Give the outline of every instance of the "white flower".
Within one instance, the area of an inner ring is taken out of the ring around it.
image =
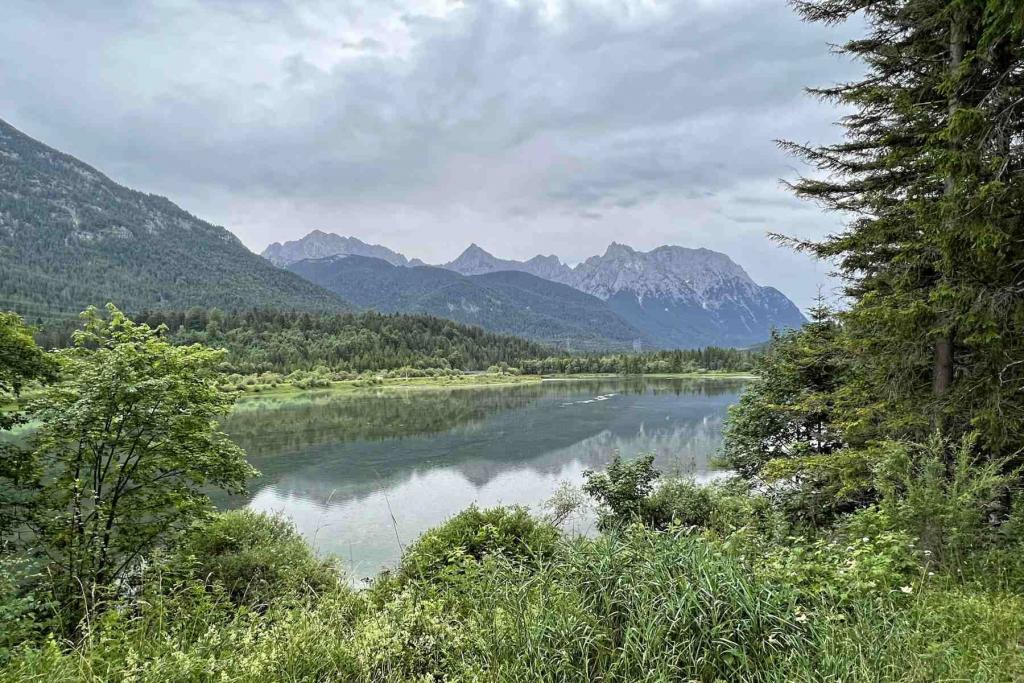
[[[908,585],[909,586],[903,586],[900,588],[901,592],[906,593],[904,594],[909,594],[913,593],[913,589],[912,587]]]

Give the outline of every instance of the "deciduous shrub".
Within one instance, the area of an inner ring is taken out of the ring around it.
[[[286,596],[303,597],[324,593],[337,587],[340,579],[338,569],[330,563],[316,558],[309,546],[290,521],[280,516],[272,516],[247,510],[238,510],[219,514],[210,521],[197,526],[189,533],[176,553],[173,562],[189,568],[190,575],[209,584],[223,588],[234,603],[241,605],[264,606],[274,599]]]
[[[538,562],[552,555],[560,534],[554,526],[531,516],[526,508],[517,506],[482,509],[472,506],[438,527],[424,534],[415,544],[408,548],[402,560],[399,575],[404,578],[429,578],[451,569],[457,570],[464,559],[479,561],[488,556],[495,555],[516,562]]]

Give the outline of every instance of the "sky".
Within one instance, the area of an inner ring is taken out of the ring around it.
[[[840,229],[842,219],[792,197],[780,183],[810,171],[777,149],[776,138],[815,143],[837,141],[839,112],[802,91],[857,77],[860,66],[828,50],[856,28],[803,24],[783,0],[586,0],[428,0],[5,0],[0,30],[0,118],[51,146],[78,157],[128,187],[163,195],[205,220],[228,227],[254,252],[318,229],[381,244],[433,264],[452,260],[472,241],[504,259],[555,253],[571,265],[604,250],[612,240],[646,250],[666,243],[725,251],[760,283],[777,287],[805,309],[820,289],[835,292],[829,266],[770,242],[769,231],[813,239]]]

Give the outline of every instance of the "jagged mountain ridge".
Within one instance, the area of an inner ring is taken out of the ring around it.
[[[501,271],[514,271],[525,272],[538,277],[572,286],[572,269],[567,266],[555,255],[538,255],[524,262],[496,258],[473,242],[457,259],[440,267],[466,275],[478,275]]]
[[[602,256],[591,257],[573,269],[572,285],[603,300],[625,320],[644,332],[662,346],[700,346],[705,345],[744,346],[758,343],[768,338],[772,329],[797,328],[806,321],[797,307],[777,289],[756,284],[743,269],[724,254],[705,249],[692,249],[676,246],[663,246],[648,252],[640,252],[624,245],[613,243]]]
[[[799,309],[778,290],[756,284],[743,269],[725,254],[702,248],[695,249],[668,245],[644,252],[613,242],[603,255],[591,257],[572,268],[551,257],[537,257],[521,262],[498,259],[474,244],[459,257],[444,266],[460,272],[468,268],[477,274],[499,270],[519,270],[564,283],[607,302],[612,310],[660,347],[682,347],[712,345],[744,346],[758,343],[768,338],[772,328],[798,328],[805,320]]]
[[[610,310],[639,333],[638,339],[659,347],[730,346],[748,346],[766,341],[773,329],[796,328],[806,321],[798,308],[778,290],[758,284],[726,254],[702,248],[695,249],[668,245],[644,252],[613,242],[603,255],[593,256],[572,268],[553,255],[539,255],[525,261],[497,258],[474,242],[457,258],[439,267],[470,277],[502,272],[521,272],[568,286],[606,302]]]
[[[609,309],[606,302],[568,286],[521,272],[505,271],[466,276],[444,268],[426,266],[398,267],[379,259],[353,255],[337,255],[321,259],[309,259],[290,264],[288,269],[358,305],[385,312],[424,313],[480,326],[490,331],[514,335],[577,350],[630,349],[636,339],[646,340],[644,335]]]
[[[112,302],[124,309],[210,307],[237,309],[259,306],[306,310],[341,311],[352,308],[332,293],[272,265],[248,250],[231,232],[193,216],[165,198],[125,188],[78,159],[51,148],[0,120],[0,308],[17,311],[33,321],[75,317],[84,307]]]
[[[403,255],[381,245],[375,244],[368,244],[355,237],[347,237],[314,229],[302,238],[282,243],[276,242],[268,246],[261,255],[276,266],[283,267],[307,259],[318,259],[338,255],[355,255],[380,259],[396,266],[425,265],[416,259],[410,261]]]

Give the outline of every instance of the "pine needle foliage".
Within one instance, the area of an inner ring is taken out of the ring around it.
[[[1024,432],[1024,273],[1024,11],[1016,0],[800,0],[794,6],[807,21],[838,23],[858,13],[866,20],[867,33],[837,48],[838,52],[862,61],[867,71],[861,80],[810,90],[814,95],[852,110],[841,122],[846,134],[842,143],[820,146],[783,142],[782,147],[810,163],[820,172],[792,183],[795,194],[850,217],[844,229],[819,241],[788,240],[797,247],[837,263],[853,305],[843,319],[869,389],[877,399],[873,415],[899,436],[919,438],[936,427],[952,435],[978,430],[978,445],[996,455],[1019,448]]]

